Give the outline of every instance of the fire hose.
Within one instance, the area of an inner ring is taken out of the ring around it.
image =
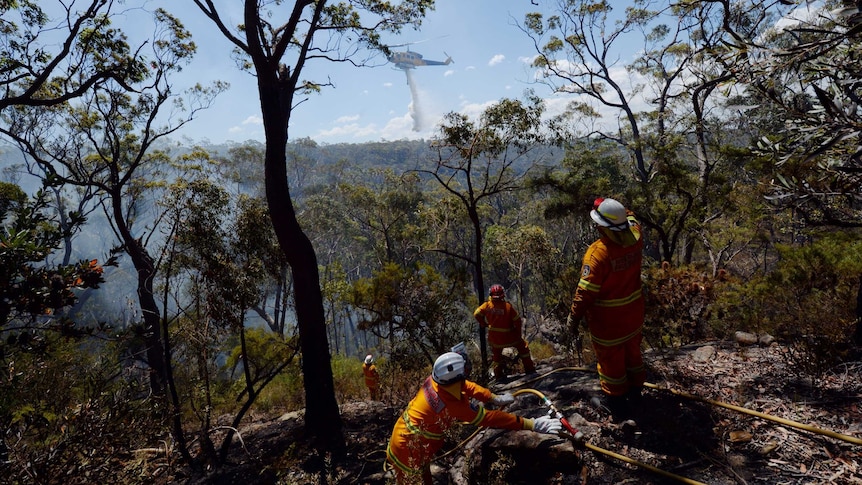
[[[560,420],[564,428],[571,434],[569,437],[575,445],[582,446],[590,450],[648,470],[663,476],[674,479],[682,483],[693,485],[707,485],[701,482],[677,475],[631,458],[597,446],[585,441],[583,433],[573,427],[546,396],[539,391],[534,389],[521,389],[514,392],[512,396],[516,396],[526,393],[530,393],[539,397],[549,408],[549,413]]]
[[[862,445],[862,439],[809,425],[783,418],[752,410],[747,408],[709,399],[666,387],[662,387],[652,383],[646,382],[644,387],[667,392],[686,399],[697,401],[749,415],[798,429],[830,437],[853,444]],[[524,383],[526,385],[544,378],[553,373],[561,371],[574,371],[595,373],[596,369],[585,367],[561,367],[536,377]]]
[[[572,426],[562,414],[544,394],[537,390],[529,388],[524,388],[513,392],[513,396],[527,393],[534,394],[549,408],[549,414],[559,419],[568,434],[568,438],[576,445],[581,446],[587,449],[648,470],[663,476],[674,479],[682,483],[697,485],[707,485],[698,481],[677,475],[631,458],[597,446],[585,441],[583,433]],[[643,385],[650,388],[671,393],[680,397],[701,402],[735,411],[803,430],[827,436],[858,445],[862,444],[862,439],[823,429],[734,405],[697,396],[669,388],[663,387],[648,382]],[[595,369],[583,367],[562,367],[536,377],[520,384],[526,385],[540,380],[555,372],[568,371],[595,372]],[[482,428],[478,428],[468,437],[451,450],[438,457],[441,458],[450,454],[458,449],[472,439]]]

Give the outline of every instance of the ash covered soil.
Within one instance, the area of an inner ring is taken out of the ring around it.
[[[614,424],[608,415],[589,402],[599,389],[594,366],[582,365],[557,357],[538,362],[538,374],[513,378],[490,386],[496,392],[517,392],[516,402],[505,409],[523,416],[538,417],[548,410],[534,390],[550,399],[574,428],[584,433],[583,442],[525,431],[505,431],[464,426],[447,438],[441,457],[433,463],[434,484],[648,484],[703,483],[712,485],[767,484],[862,484],[862,377],[862,361],[844,364],[815,379],[799,377],[778,343],[763,347],[714,342],[670,352],[647,352],[648,384],[633,423]],[[403,410],[402,404],[365,401],[342,403],[342,415],[348,455],[340,461],[315,453],[304,436],[301,412],[274,417],[258,417],[239,430],[242,440],[232,447],[230,465],[194,478],[178,469],[159,478],[161,483],[228,484],[378,484],[395,483],[384,470],[385,448],[395,420]]]

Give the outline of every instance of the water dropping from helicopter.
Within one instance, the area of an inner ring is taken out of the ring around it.
[[[421,93],[413,78],[410,70],[405,71],[407,82],[410,88],[411,96],[410,114],[413,120],[413,132],[419,132],[424,131],[428,126],[429,122],[428,117],[423,109],[424,103],[422,99]]]
[[[447,65],[453,62],[451,56],[447,56],[446,61],[439,61],[424,59],[423,55],[408,49],[405,51],[400,51],[392,52],[387,59],[393,64],[395,69],[404,71],[411,94],[411,101],[410,113],[413,120],[413,131],[418,132],[425,130],[429,124],[428,117],[423,108],[423,104],[421,101],[421,92],[417,84],[412,75],[412,71],[417,67],[424,66],[432,66]]]

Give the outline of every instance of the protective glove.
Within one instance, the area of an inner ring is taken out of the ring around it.
[[[552,434],[558,434],[562,429],[562,424],[559,418],[548,416],[545,416],[534,419],[532,430],[539,433]]]
[[[490,400],[489,399],[489,403],[499,407],[505,406],[514,402],[514,396],[508,393],[499,395],[493,394]]]

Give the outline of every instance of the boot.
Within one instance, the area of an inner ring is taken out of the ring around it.
[[[630,414],[627,402],[625,396],[608,396],[607,403],[614,423],[619,423],[628,419]]]
[[[493,370],[494,374],[494,378],[497,382],[504,380],[508,377],[504,366],[500,364],[495,364]]]
[[[631,410],[633,414],[637,414],[641,410],[642,402],[642,394],[643,386],[633,386],[626,392],[625,396],[629,410]]]
[[[598,396],[593,397],[590,402],[594,406],[598,408],[606,414],[610,414],[613,422],[618,423],[628,419],[628,407],[625,396],[620,396],[604,395],[600,397]]]
[[[526,375],[535,374],[536,372],[535,364],[534,363],[530,357],[529,357],[522,359],[523,367],[524,365],[524,370]]]

